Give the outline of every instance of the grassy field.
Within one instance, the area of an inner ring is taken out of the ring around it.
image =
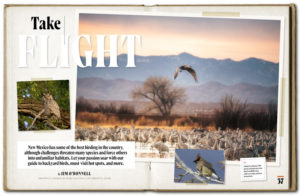
[[[99,125],[104,127],[120,126],[129,127],[134,124],[137,127],[156,127],[168,129],[169,128],[191,129],[195,128],[204,127],[210,130],[217,130],[213,125],[212,117],[208,116],[196,117],[184,115],[180,116],[166,116],[152,115],[130,114],[109,114],[86,112],[78,112],[76,118],[76,124],[82,127],[90,127],[95,125]]]

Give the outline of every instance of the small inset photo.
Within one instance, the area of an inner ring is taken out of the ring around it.
[[[51,130],[55,130],[70,129],[70,107],[69,84],[69,80],[50,80],[48,81],[23,81],[17,82],[18,123],[18,127],[19,131]]]
[[[192,183],[213,184],[224,184],[225,174],[225,159],[224,150],[211,150],[189,149],[175,149],[175,163],[174,178],[174,182],[179,183]]]

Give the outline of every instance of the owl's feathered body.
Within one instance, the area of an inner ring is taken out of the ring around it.
[[[44,94],[42,99],[43,99],[44,108],[45,112],[46,115],[50,117],[54,116],[56,119],[60,119],[61,117],[60,110],[59,106],[52,96],[51,94],[47,93],[48,94]]]

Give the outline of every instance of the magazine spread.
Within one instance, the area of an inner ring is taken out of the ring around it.
[[[291,190],[292,181],[291,172],[292,165],[291,112],[292,75],[291,62],[291,26],[290,6],[135,6],[31,6],[19,5],[5,7],[5,101],[5,136],[4,177],[6,190],[176,190],[196,191],[215,190]]]

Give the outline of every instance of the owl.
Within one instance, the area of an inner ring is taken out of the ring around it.
[[[53,98],[51,94],[47,93],[44,93],[42,98],[45,112],[45,114],[50,117],[54,116],[58,121],[61,118],[59,105],[57,103]]]

